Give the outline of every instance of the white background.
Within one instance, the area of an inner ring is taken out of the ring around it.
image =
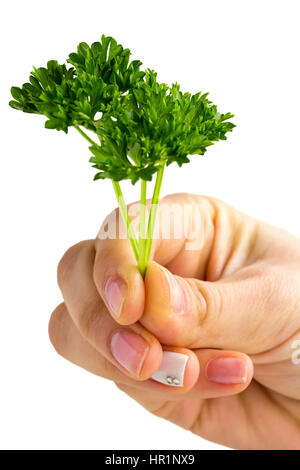
[[[207,91],[223,112],[232,111],[237,127],[226,142],[217,143],[204,157],[193,156],[192,163],[179,170],[176,166],[167,170],[161,194],[184,191],[208,194],[221,198],[243,211],[300,235],[299,208],[299,128],[300,93],[299,60],[300,33],[299,24],[299,1],[184,0],[118,1],[14,1],[2,4],[1,15],[1,237],[0,416],[0,448],[7,449],[200,449],[220,448],[149,414],[110,383],[77,368],[56,355],[48,339],[47,326],[50,313],[61,300],[56,281],[56,265],[64,251],[79,240],[94,237],[105,215],[116,206],[110,182],[92,182],[94,171],[88,163],[89,153],[85,141],[72,130],[69,134],[43,129],[44,118],[13,111],[8,106],[10,87],[27,81],[32,65],[41,66],[49,59],[64,60],[80,41],[95,42],[102,33],[113,36],[148,67],[157,69],[159,81],[179,82],[185,92]],[[137,188],[124,184],[128,202],[137,199]]]

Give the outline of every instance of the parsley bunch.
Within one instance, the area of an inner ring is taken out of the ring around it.
[[[77,51],[70,54],[65,65],[53,60],[48,61],[47,67],[33,68],[28,82],[21,87],[11,87],[11,94],[14,99],[9,103],[12,108],[29,113],[43,114],[47,117],[45,128],[60,130],[68,133],[69,127],[73,127],[88,141],[91,154],[90,161],[97,170],[94,180],[109,178],[112,181],[120,209],[141,274],[145,275],[151,249],[155,221],[164,168],[174,162],[180,167],[189,161],[188,156],[194,154],[203,155],[209,146],[219,140],[226,140],[226,133],[232,130],[235,125],[227,120],[234,116],[230,113],[222,114],[217,111],[217,107],[207,98],[208,94],[198,94],[183,93],[177,83],[171,86],[157,81],[157,74],[152,69],[140,70],[142,64],[139,60],[130,61],[130,49],[125,49],[112,38],[103,35],[100,42],[95,42],[90,46],[83,42],[78,45]],[[119,182],[126,179],[130,179],[133,184],[141,180],[139,238],[137,239],[128,214]],[[146,203],[147,181],[151,181],[155,173],[156,178],[147,228],[146,231]],[[91,131],[96,135],[93,140],[85,131]]]

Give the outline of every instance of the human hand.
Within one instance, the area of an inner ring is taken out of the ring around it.
[[[159,211],[159,225],[164,228],[163,206],[177,204],[179,208],[187,204],[194,208],[189,220],[190,232],[195,228],[194,241],[201,240],[200,247],[186,250],[191,241],[190,233],[178,239],[161,237],[153,242],[152,261],[148,267],[144,283],[139,273],[128,240],[111,239],[82,242],[68,250],[59,265],[58,278],[65,302],[52,313],[49,328],[51,341],[58,352],[72,362],[96,374],[114,381],[118,387],[140,403],[148,410],[207,439],[238,449],[300,449],[300,365],[292,362],[293,346],[300,336],[300,241],[284,231],[248,217],[216,199],[179,193],[162,199]]]

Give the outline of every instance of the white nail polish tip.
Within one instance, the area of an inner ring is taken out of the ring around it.
[[[182,387],[184,382],[184,374],[186,366],[189,356],[183,354],[170,351],[163,351],[163,359],[159,369],[153,374],[151,378],[156,381],[167,385],[172,386]]]

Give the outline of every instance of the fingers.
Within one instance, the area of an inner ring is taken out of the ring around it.
[[[209,349],[199,349],[194,351],[197,357],[202,372],[194,388],[195,395],[199,392],[205,396],[211,398],[222,396],[226,396],[242,392],[249,386],[253,377],[253,364],[251,360],[246,354],[235,351],[224,351]]]
[[[131,324],[138,320],[142,314],[144,307],[144,285],[142,277],[138,269],[135,257],[131,246],[127,238],[109,238],[102,240],[96,238],[96,254],[94,270],[94,277],[96,285],[107,307],[116,321],[121,324]],[[110,214],[104,223],[116,227],[118,237],[119,235],[119,225],[121,221],[119,219],[119,211],[117,210]]]
[[[255,354],[260,350],[262,341],[265,348],[272,345],[271,337],[266,345],[265,328],[261,328],[263,315],[271,322],[268,310],[272,308],[271,291],[275,285],[269,282],[266,268],[261,261],[256,263],[265,247],[265,243],[255,244],[258,238],[262,239],[261,226],[255,220],[240,213],[222,202],[209,198],[178,194],[162,199],[158,214],[159,237],[153,241],[152,260],[148,266],[144,285],[138,271],[128,240],[108,239],[95,241],[96,257],[94,272],[95,285],[115,320],[121,324],[130,324],[138,320],[162,343],[193,348],[206,347],[243,350],[248,353]],[[173,224],[173,232],[166,235],[166,229],[170,224],[170,218],[164,208],[173,208],[173,214],[181,211],[184,206],[190,207],[189,228],[181,237],[175,236],[178,229],[185,225],[182,217],[177,218]],[[191,243],[191,232],[194,237]]]
[[[109,367],[118,373],[118,370],[86,340],[81,335],[67,311],[65,304],[61,303],[54,311],[51,316],[49,323],[49,335],[52,345],[59,354],[71,362],[96,375],[100,375],[104,378],[112,379],[112,376],[106,374]]]
[[[74,246],[65,254],[58,267],[58,280],[67,309],[81,336],[85,339],[110,362],[130,376],[138,380],[144,380],[151,376],[160,364],[162,357],[162,351],[161,346],[157,339],[143,328],[139,323],[126,328],[120,327],[108,313],[93,282],[93,269],[95,253],[93,241],[86,241]],[[57,321],[57,317],[60,318],[61,312],[55,314],[53,321]],[[64,314],[59,323],[63,326],[63,321],[67,321]],[[71,327],[72,334],[77,335]]]
[[[243,350],[250,355],[274,346],[274,336],[265,334],[269,329],[275,334],[278,344],[285,339],[283,333],[292,329],[287,326],[293,322],[285,313],[282,306],[292,303],[295,281],[284,279],[284,273],[273,265],[269,267],[263,256],[268,244],[269,231],[267,237],[262,224],[215,199],[178,194],[162,199],[158,213],[159,237],[153,241],[152,262],[148,266],[144,285],[138,271],[128,240],[109,239],[96,241],[96,258],[94,272],[95,284],[109,311],[119,324],[130,324],[138,320],[162,343],[192,348],[217,348]],[[181,216],[174,219],[173,232],[166,236],[170,218],[164,208],[172,208],[174,213],[181,213],[181,207],[190,206],[189,230],[176,238],[177,228],[185,225]]]
[[[179,194],[163,198],[160,203],[156,222],[157,234],[153,241],[151,257],[158,262],[167,266],[181,275],[198,276],[203,276],[214,235],[213,224],[213,207],[207,199],[185,194]],[[144,309],[145,294],[143,280],[138,270],[137,264],[128,238],[116,238],[119,234],[119,211],[113,211],[102,226],[115,227],[117,224],[117,229],[106,238],[101,239],[104,230],[100,230],[99,235],[95,241],[96,255],[94,274],[95,283],[108,309],[116,321],[121,324],[132,324],[142,316]],[[133,216],[132,221],[134,227],[138,227],[138,216]],[[146,204],[150,206],[150,200]]]
[[[195,422],[195,417],[199,416],[204,400],[217,399],[237,395],[245,391],[251,383],[253,376],[253,365],[251,359],[247,356],[241,353],[231,351],[199,350],[196,355],[200,365],[200,371],[198,380],[190,390],[169,390],[165,384],[158,391],[156,386],[149,380],[145,382],[126,384],[128,383],[117,382],[117,386],[128,395],[139,403],[152,413],[176,423],[185,428],[189,428],[190,424]],[[209,402],[210,406],[214,408],[218,412],[217,402]]]
[[[97,350],[85,339],[81,335],[73,320],[69,314],[65,304],[61,304],[54,311],[51,316],[49,324],[49,333],[50,339],[54,347],[59,354],[73,363],[95,374],[107,379],[122,383],[131,385],[136,383],[141,378],[133,374],[128,374],[127,368],[120,367],[120,363],[112,358],[104,350],[104,353]],[[199,371],[199,366],[198,361],[193,352],[182,348],[170,348],[162,353],[158,362],[154,354],[148,356],[148,370],[152,370],[153,379],[150,380],[160,387],[162,382],[174,390],[181,390],[186,391],[190,389],[198,379]],[[126,349],[126,345],[122,344],[120,358],[124,364],[132,364],[132,349]],[[118,331],[125,331],[125,330],[118,327]],[[178,380],[174,384],[174,377]],[[173,378],[172,383],[168,379]],[[113,344],[113,349],[117,346]]]
[[[49,333],[51,341],[58,353],[73,363],[95,374],[128,387],[131,391],[131,395],[138,399],[146,398],[150,404],[153,397],[161,396],[175,399],[183,394],[189,398],[210,398],[235,394],[244,390],[249,384],[253,375],[253,368],[251,360],[245,355],[237,352],[209,350],[198,350],[194,352],[184,348],[166,348],[162,360],[151,378],[145,381],[137,381],[125,373],[117,366],[94,348],[80,335],[80,334],[63,303],[53,313],[49,325]],[[170,382],[177,377],[180,381],[180,385]]]

